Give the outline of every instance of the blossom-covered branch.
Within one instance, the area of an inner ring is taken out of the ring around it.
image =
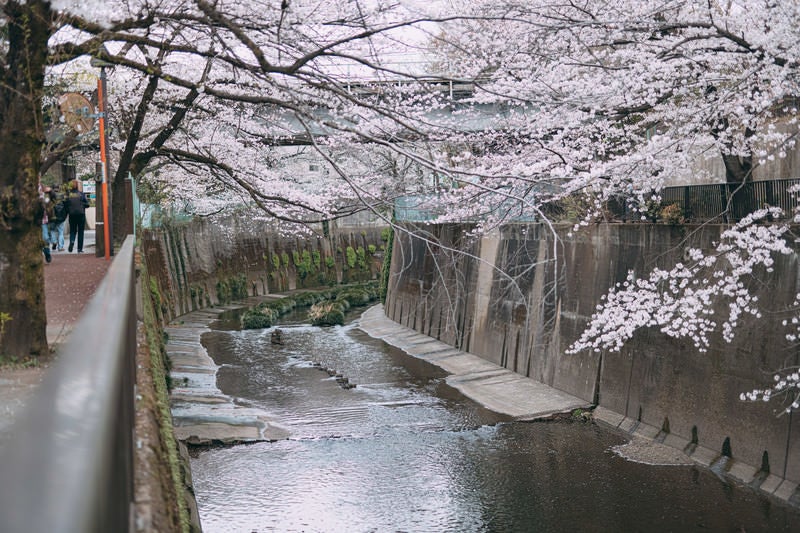
[[[775,208],[757,210],[722,234],[720,242],[708,253],[696,248],[687,249],[689,264],[678,263],[670,270],[654,268],[647,277],[640,278],[631,270],[626,280],[610,290],[593,315],[587,328],[569,350],[571,354],[588,349],[598,352],[602,350],[618,351],[641,328],[656,327],[669,336],[677,338],[689,338],[702,353],[709,348],[709,333],[720,330],[725,341],[729,342],[734,338],[739,319],[745,313],[761,319],[758,297],[752,292],[749,281],[758,275],[760,269],[771,273],[775,254],[792,254],[783,236],[789,229],[786,224],[759,224],[769,215],[779,217],[782,210]],[[721,317],[715,314],[721,306],[728,309]]]

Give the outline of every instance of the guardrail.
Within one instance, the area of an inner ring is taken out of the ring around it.
[[[133,472],[133,447],[136,328],[134,257],[134,238],[128,236],[64,346],[60,348],[56,363],[45,372],[45,376],[34,397],[14,426],[14,438],[0,453],[0,530],[6,533],[55,532],[125,532],[132,529]]]

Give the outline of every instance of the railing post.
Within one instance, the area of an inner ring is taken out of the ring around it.
[[[731,202],[729,203],[728,187],[727,183],[720,185],[720,195],[722,199],[723,213],[723,222],[728,223],[732,220],[732,215],[731,211],[733,207]]]
[[[690,187],[685,185],[683,193],[683,204],[682,208],[684,216],[684,218],[690,218],[692,214],[693,209],[692,208],[691,200]]]
[[[775,193],[774,189],[775,183],[774,181],[770,181],[765,184],[765,202],[770,206],[776,206],[775,197]],[[781,208],[785,210],[785,206],[780,206]]]

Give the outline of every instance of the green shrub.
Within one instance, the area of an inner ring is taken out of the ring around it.
[[[367,250],[370,255],[374,255],[376,253],[377,249],[377,247],[373,244],[369,244]]]
[[[289,260],[290,260],[289,256],[287,252],[282,252],[281,257],[282,263],[284,267],[288,266],[289,264]]]
[[[297,307],[309,307],[325,299],[320,293],[314,292],[306,292],[293,295]]]
[[[217,298],[220,304],[225,304],[231,301],[231,292],[228,280],[218,280],[216,284],[216,288]]]
[[[351,307],[361,306],[368,304],[371,300],[369,291],[361,288],[352,288],[342,292],[337,296],[337,300],[346,300]]]
[[[247,286],[248,282],[245,274],[241,274],[234,277],[229,280],[229,284],[231,296],[232,299],[237,300],[247,298],[249,295],[247,290]]]
[[[150,293],[155,309],[160,311],[161,307],[161,296],[157,281],[155,277],[151,277],[149,281],[150,289]],[[10,320],[10,314],[9,317],[7,320]]]
[[[277,253],[273,253],[271,258],[273,267],[276,271],[280,266],[280,258]]]
[[[217,297],[220,304],[225,304],[235,300],[246,298],[248,296],[247,285],[247,279],[244,273],[230,278],[218,280],[216,286]]]
[[[349,268],[351,269],[355,267],[357,258],[356,251],[349,245],[346,249],[346,262]]]
[[[252,309],[245,312],[242,316],[241,321],[242,329],[259,329],[271,327],[277,318],[277,314],[274,310],[267,308],[263,309]]]
[[[296,307],[296,300],[289,298],[283,298],[267,302],[262,302],[262,304],[259,304],[258,308],[270,309],[276,312],[278,316],[285,314],[289,312]]]
[[[388,242],[390,238],[392,233],[392,229],[389,227],[381,229],[381,240],[385,242]]]
[[[326,257],[325,258],[325,263],[326,267],[330,269],[334,268],[335,264],[335,260],[332,256],[328,256]]]
[[[336,325],[342,325],[344,322],[344,311],[341,306],[335,302],[328,301],[316,304],[309,310],[309,317],[313,325],[319,326]]]
[[[359,246],[356,251],[357,259],[357,264],[361,270],[366,270],[367,266],[366,257],[366,253],[365,249],[361,246]]]

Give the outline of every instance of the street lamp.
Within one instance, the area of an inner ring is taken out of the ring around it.
[[[100,76],[98,80],[98,116],[100,144],[101,186],[101,194],[98,198],[102,204],[100,212],[102,217],[102,222],[98,222],[96,226],[103,225],[103,250],[96,246],[96,256],[104,255],[109,260],[112,253],[110,207],[108,195],[108,178],[110,170],[107,154],[106,111],[106,67],[113,67],[113,64],[94,56],[90,61],[91,67],[100,68]],[[105,47],[101,46],[100,51],[107,54]]]

